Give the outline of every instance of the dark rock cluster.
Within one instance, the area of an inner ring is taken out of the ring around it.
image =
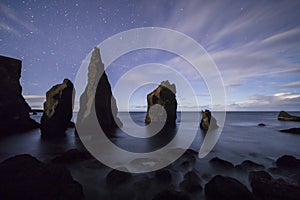
[[[14,157],[8,159],[0,163],[0,199],[9,199],[13,200],[22,199],[38,200],[42,199],[47,200],[59,199],[72,200],[79,200],[84,199],[83,189],[81,185],[76,181],[72,177],[69,171],[65,167],[56,165],[46,164],[41,162],[35,158],[27,154],[22,155],[18,155]]]

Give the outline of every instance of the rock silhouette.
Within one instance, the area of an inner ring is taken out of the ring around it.
[[[285,121],[300,121],[300,117],[291,115],[284,111],[281,111],[278,116],[278,120]]]
[[[212,128],[216,128],[218,127],[217,124],[216,119],[212,116],[210,111],[209,110],[205,110],[204,113],[202,110],[201,114],[202,112],[202,117],[200,125],[200,128],[206,131],[208,130],[211,125]]]
[[[27,103],[22,95],[22,88],[19,81],[21,74],[22,61],[12,58],[0,56],[0,133],[11,133],[22,132],[39,127],[39,124],[29,117],[29,113],[31,109]]]
[[[0,163],[0,199],[29,199],[36,200],[40,199],[51,200],[56,199],[75,200],[79,200],[84,199],[84,196],[82,186],[76,181],[72,177],[69,170],[62,166],[56,165],[46,164],[41,162],[32,156],[27,154],[23,154],[12,157]]]
[[[50,137],[63,136],[66,130],[69,126],[72,117],[73,111],[73,105],[74,97],[73,93],[74,89],[72,82],[68,79],[64,79],[63,83],[53,86],[46,94],[46,101],[44,104],[44,110],[43,115],[41,119],[41,131],[42,137]]]
[[[104,70],[104,65],[102,62],[99,48],[95,47],[92,53],[90,62],[88,68],[88,82],[84,92],[80,98],[80,109],[78,115],[77,121],[77,125],[80,125],[83,129],[85,128],[91,129],[94,122],[91,117],[96,114],[99,123],[103,131],[109,131],[115,128],[122,126],[121,122],[117,116],[118,109],[116,103],[116,101],[112,93],[110,84],[107,76]],[[95,105],[95,109],[91,108]],[[97,113],[91,113],[95,111]]]
[[[164,122],[165,119],[166,121],[165,125],[175,125],[176,123],[177,113],[177,107],[176,92],[176,88],[175,84],[170,84],[169,81],[162,81],[158,87],[153,91],[147,95],[147,104],[148,104],[146,117],[145,119],[145,123],[148,124],[152,122]]]

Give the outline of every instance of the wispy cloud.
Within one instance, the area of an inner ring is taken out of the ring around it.
[[[283,88],[300,88],[300,81],[297,81],[288,83],[282,85]]]

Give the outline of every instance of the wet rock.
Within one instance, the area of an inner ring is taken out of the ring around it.
[[[95,47],[92,53],[90,62],[88,68],[88,82],[84,92],[80,98],[80,109],[78,115],[76,126],[77,131],[85,131],[90,130],[95,128],[95,123],[99,123],[103,131],[107,133],[112,130],[123,125],[117,116],[118,109],[115,98],[114,98],[108,78],[104,70],[104,65],[102,62],[99,48]],[[96,120],[94,116],[98,116]]]
[[[39,124],[32,119],[30,117],[29,113],[31,109],[27,103],[22,95],[22,88],[19,81],[21,74],[22,61],[12,58],[0,56],[0,133],[3,134],[24,132],[25,131],[37,128],[39,128]]]
[[[18,155],[8,159],[0,163],[0,199],[28,199],[37,200],[41,199],[50,200],[56,199],[75,200],[79,200],[84,199],[83,190],[81,185],[73,179],[69,171],[64,167],[55,165],[45,164],[30,155],[25,154],[23,155]]]
[[[155,176],[160,182],[169,183],[172,181],[172,177],[171,172],[167,169],[163,169],[159,170],[155,172]]]
[[[70,149],[61,155],[56,157],[57,158],[52,159],[52,162],[55,163],[72,163],[81,161],[93,158],[90,154],[89,152],[85,151],[80,151],[77,149]]]
[[[285,129],[279,131],[285,133],[300,134],[300,128],[291,128],[289,129]]]
[[[300,169],[300,159],[297,159],[293,156],[285,155],[277,159],[276,163],[279,168],[296,169]]]
[[[278,120],[285,121],[300,121],[300,117],[291,115],[284,111],[281,111],[278,116]]]
[[[218,175],[214,177],[205,185],[205,193],[208,198],[214,200],[242,200],[240,199],[247,200],[252,200],[253,196],[246,186],[245,186],[237,180],[233,178],[229,177],[225,177],[220,175]]]
[[[179,192],[174,190],[165,190],[155,195],[155,197],[151,200],[190,200],[190,199],[189,195],[183,192]]]
[[[106,178],[106,182],[108,186],[112,187],[116,187],[127,182],[131,179],[132,175],[129,173],[122,171],[120,171],[116,169],[112,169],[107,175]]]
[[[249,160],[247,160],[243,161],[239,166],[238,164],[235,168],[240,170],[244,170],[251,171],[256,169],[260,170],[264,169],[264,166],[262,165]]]
[[[300,187],[286,183],[285,181],[273,179],[271,175],[266,172],[262,171],[251,172],[249,175],[249,178],[254,195],[260,199],[270,199],[279,200],[283,199],[288,200],[294,200],[299,199],[300,193]]]
[[[202,186],[200,184],[200,179],[198,175],[193,171],[189,171],[191,172],[187,172],[184,176],[184,180],[179,185],[182,190],[192,193],[201,191],[202,190]]]
[[[170,84],[169,81],[164,81],[160,83],[160,84],[156,89],[147,95],[147,115],[146,113],[145,123],[148,124],[151,122],[164,122],[165,119],[166,121],[165,125],[172,125],[170,126],[176,125],[177,111],[176,89],[176,88],[174,84]]]
[[[210,160],[210,164],[215,167],[221,169],[229,170],[234,168],[234,165],[231,163],[225,160],[221,159],[217,157],[214,157],[214,158]]]
[[[46,101],[44,104],[44,110],[43,115],[41,119],[41,131],[42,137],[51,137],[64,136],[66,130],[69,126],[71,118],[72,118],[73,110],[74,93],[73,92],[74,88],[72,83],[69,79],[64,79],[63,83],[55,85],[51,89],[47,91],[46,96]]]
[[[204,113],[202,110],[201,114],[202,112],[202,117],[200,125],[200,128],[206,131],[210,128],[208,127],[216,128],[218,127],[216,119],[212,116],[210,111],[209,110],[205,110]]]
[[[263,127],[267,125],[263,123],[259,123],[258,126]]]

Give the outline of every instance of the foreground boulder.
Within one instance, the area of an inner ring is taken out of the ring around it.
[[[291,185],[283,181],[278,180],[274,179],[271,175],[264,171],[254,171],[249,174],[249,180],[250,180],[254,195],[260,199],[267,199],[282,200],[280,199],[289,200],[294,200],[299,199],[300,195],[300,188],[299,186]]]
[[[210,111],[209,110],[205,110],[204,113],[202,110],[202,117],[200,125],[200,128],[206,131],[210,128],[208,127],[214,128],[218,128],[216,119],[212,116]]]
[[[170,84],[169,81],[162,81],[158,87],[153,91],[147,95],[147,115],[146,113],[145,123],[148,124],[152,122],[164,122],[165,119],[166,121],[165,125],[175,125],[176,123],[177,113],[177,107],[176,92],[176,88],[175,84]]]
[[[276,163],[279,168],[292,169],[300,169],[300,159],[297,159],[293,156],[287,155],[283,155],[285,156],[282,156],[276,160]]]
[[[300,117],[291,115],[284,111],[281,111],[278,116],[278,120],[285,121],[300,121]]]
[[[39,124],[29,117],[29,113],[31,109],[27,103],[22,95],[22,88],[20,84],[19,80],[21,76],[21,70],[22,64],[21,60],[14,59],[8,57],[0,56],[0,133],[11,133],[22,132],[39,127]]]
[[[95,121],[91,118],[96,115],[99,123],[103,131],[109,131],[115,128],[122,126],[121,122],[117,116],[118,111],[116,101],[112,93],[110,84],[107,76],[104,70],[104,65],[101,60],[99,48],[95,47],[92,53],[90,62],[88,68],[88,82],[84,92],[80,98],[80,109],[78,113],[77,123],[76,125],[82,127],[80,128],[84,130],[93,128]]]
[[[48,137],[63,136],[66,130],[69,126],[72,117],[73,111],[73,105],[74,97],[73,92],[74,88],[72,82],[66,78],[63,83],[53,86],[46,94],[46,101],[44,104],[44,110],[43,115],[41,119],[41,131],[42,137]]]
[[[221,159],[217,157],[212,158],[210,161],[209,161],[212,166],[219,169],[226,170],[230,170],[234,168],[234,165],[228,161]]]
[[[47,200],[59,199],[72,200],[80,200],[84,198],[82,187],[78,182],[74,181],[69,171],[65,167],[60,166],[45,164],[30,155],[25,154],[23,155],[18,155],[14,157],[8,159],[0,163],[0,199],[13,199],[38,200],[42,199]]]
[[[233,178],[229,177],[225,177],[220,175],[218,175],[214,177],[205,185],[205,193],[208,198],[214,200],[242,200],[240,199],[247,200],[252,200],[253,196],[246,186],[245,186],[237,180]]]

